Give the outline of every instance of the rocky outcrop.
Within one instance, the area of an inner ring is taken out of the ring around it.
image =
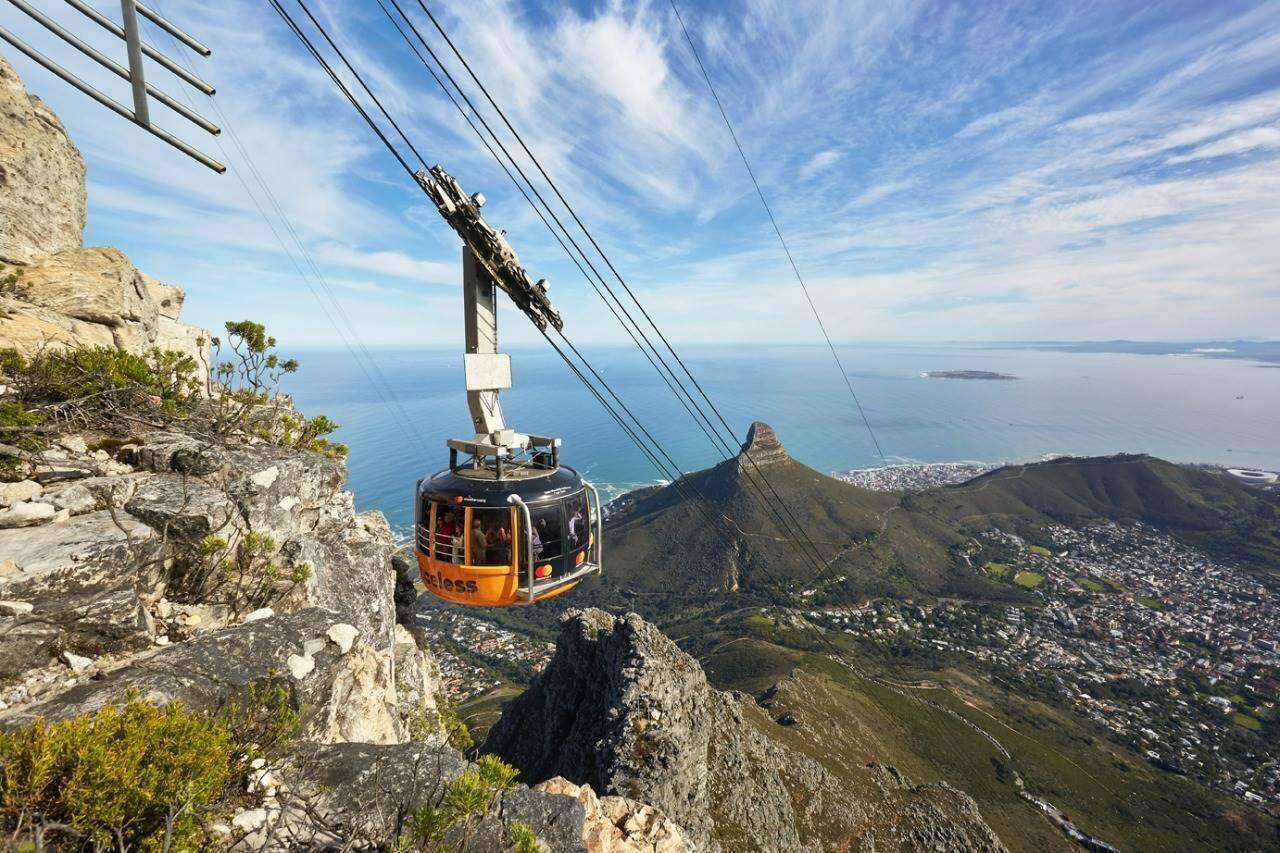
[[[86,217],[85,167],[80,155],[57,116],[38,98],[28,95],[12,66],[0,56],[0,262],[29,263],[39,255],[79,248]]]
[[[758,850],[844,849],[869,840],[877,850],[1004,850],[961,792],[904,786],[873,800],[854,795],[823,765],[769,738],[759,724],[769,718],[752,711],[753,703],[711,688],[698,664],[655,628],[636,615],[614,616],[599,610],[570,611],[563,624],[554,659],[526,692],[508,704],[483,747],[522,768],[524,782],[536,783],[558,775],[601,791],[653,804],[685,829],[697,849]],[[943,808],[939,803],[951,797],[961,808]],[[967,806],[974,820],[961,814]]]
[[[179,321],[183,295],[179,288],[159,282],[137,270],[123,253],[113,248],[82,248],[86,208],[85,165],[58,118],[37,98],[27,94],[13,68],[0,57],[0,281],[13,280],[0,287],[0,345],[30,355],[40,350],[107,346],[142,355],[156,348],[189,354],[202,365],[207,361],[208,333]]]
[[[739,458],[739,465],[752,471],[756,468],[785,461],[790,458],[772,427],[762,421],[755,421],[750,426],[746,440],[740,449]]]
[[[397,699],[388,655],[379,655],[375,646],[333,611],[311,607],[298,613],[261,618],[146,654],[121,667],[100,673],[53,697],[0,716],[0,726],[11,727],[42,717],[51,721],[93,712],[109,704],[121,704],[131,693],[157,703],[180,701],[187,707],[211,712],[248,694],[250,687],[276,681],[287,689],[292,705],[303,715],[303,736],[318,742],[359,741],[373,743],[396,743],[405,740],[396,711]]]

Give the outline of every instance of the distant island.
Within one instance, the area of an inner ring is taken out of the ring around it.
[[[942,371],[927,371],[922,374],[925,378],[957,379],[974,380],[1016,380],[1020,378],[1014,375],[982,370],[946,370]]]

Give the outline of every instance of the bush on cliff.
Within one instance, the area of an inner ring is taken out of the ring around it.
[[[277,339],[267,334],[264,325],[248,320],[226,322],[226,338],[212,337],[213,364],[209,372],[209,392],[215,432],[222,435],[244,432],[278,445],[308,450],[332,457],[346,456],[346,445],[331,442],[326,438],[339,426],[323,415],[308,418],[286,406],[279,406],[279,384],[284,377],[297,371],[299,365],[296,359],[282,359],[275,350]]]
[[[466,851],[477,820],[490,811],[499,795],[513,786],[519,771],[492,754],[479,757],[475,766],[444,785],[435,803],[418,809],[408,820],[408,835],[401,838],[396,848],[403,850],[430,851],[453,850]],[[538,849],[536,838],[526,825],[516,824],[511,828],[511,847],[521,852]],[[446,839],[453,845],[446,847]]]
[[[280,380],[299,369],[297,360],[281,358],[275,350],[276,342],[260,323],[244,320],[225,323],[226,336],[211,338],[213,363],[199,364],[192,356],[155,348],[143,356],[108,347],[94,347],[69,350],[45,350],[27,359],[13,349],[0,350],[0,379],[23,410],[36,415],[46,424],[99,430],[110,433],[145,426],[161,428],[181,420],[184,429],[228,441],[257,440],[334,457],[345,456],[346,447],[327,439],[339,426],[323,415],[309,418],[293,410],[279,389]]]
[[[234,767],[232,741],[226,724],[173,703],[160,708],[136,699],[119,708],[109,705],[96,713],[52,723],[42,720],[0,736],[0,826],[15,840],[30,839],[36,849],[51,841],[68,849],[194,849],[198,844],[203,810],[218,800],[227,788]]]
[[[123,706],[107,706],[97,712],[52,723],[41,720],[0,735],[0,831],[15,845],[28,840],[30,848],[144,850],[192,850],[205,848],[203,822],[228,802],[243,796],[243,783],[257,759],[275,760],[289,751],[302,723],[286,688],[272,682],[250,686],[214,715],[191,711],[177,701],[159,707],[131,695]]]

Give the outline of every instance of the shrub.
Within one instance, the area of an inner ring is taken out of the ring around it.
[[[499,794],[513,785],[518,771],[494,755],[484,755],[479,758],[475,767],[464,772],[445,785],[436,804],[418,809],[407,821],[412,844],[420,849],[433,851],[443,849],[443,845],[451,830],[458,829],[460,837],[457,849],[466,851],[475,820],[488,812]],[[536,838],[528,827],[523,827],[527,832],[525,847],[520,847],[517,841],[517,830],[512,826],[512,841],[517,850],[538,849]],[[534,846],[528,848],[529,838]]]
[[[289,690],[279,682],[269,681],[264,683],[250,684],[239,697],[228,701],[217,716],[228,732],[232,743],[232,764],[238,773],[246,772],[251,762],[258,758],[272,759],[282,753],[300,731],[302,723],[301,715],[294,706]]]
[[[157,413],[173,418],[190,416],[197,398],[199,389],[195,359],[177,352],[154,349],[144,357],[109,347],[94,347],[67,351],[44,351],[29,359],[23,359],[16,352],[0,358],[6,373],[12,373],[19,398],[29,404],[37,404],[55,416],[108,428],[117,414],[153,415]]]
[[[520,822],[516,822],[511,825],[510,830],[512,853],[540,853],[541,849],[536,835],[530,827]]]
[[[11,267],[0,271],[0,296],[6,296],[24,299],[29,296],[29,287],[23,280],[24,269],[20,267]]]
[[[132,698],[122,707],[108,706],[93,714],[50,723],[43,720],[0,735],[0,822],[15,840],[26,834],[38,840],[51,826],[68,848],[86,847],[128,849],[195,849],[200,834],[200,811],[218,800],[231,779],[233,748],[229,730],[223,722],[185,709],[179,702],[160,707]]]

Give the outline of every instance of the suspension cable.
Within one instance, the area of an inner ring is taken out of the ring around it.
[[[680,25],[681,29],[729,133],[790,265],[849,392],[864,426],[882,462],[887,462],[885,455],[827,330],[821,315],[814,302],[752,168],[732,124],[711,80],[706,68],[686,26],[675,0],[670,0],[670,4]]]
[[[331,79],[339,88],[348,101],[354,107],[364,120],[375,133],[389,151],[391,151],[403,168],[412,176],[412,171],[399,153],[381,129],[368,113],[365,109],[363,109],[347,87],[338,78],[331,66],[320,56],[319,52],[301,30],[279,3],[275,0],[269,0],[273,7],[291,29],[299,38],[312,54],[315,59],[319,62]],[[606,409],[610,414],[624,429],[632,439],[636,442],[638,447],[640,447],[647,457],[651,455],[644,446],[642,442],[638,440],[638,436],[628,427],[607,402],[599,393],[572,363],[573,362],[568,361],[564,354],[548,338],[548,340],[562,357],[575,373],[581,381],[583,381],[600,402],[605,405]],[[677,476],[672,477],[668,475],[668,479],[671,479],[677,486],[677,490],[684,496],[686,496],[684,489],[679,487],[684,484],[680,482],[684,479],[683,472],[680,472],[678,466],[676,467]],[[364,89],[372,95],[372,93],[364,82],[360,76],[350,64],[351,63],[346,62],[345,57],[343,57],[344,64],[346,64],[348,68],[359,81]],[[451,82],[453,82],[455,87],[458,88],[459,93],[466,99],[466,95],[457,84],[456,80],[453,80],[446,67],[441,63],[439,63],[439,60],[432,51],[433,58],[435,58],[440,65],[445,74],[450,77]],[[807,534],[797,524],[797,528],[807,541],[808,540],[810,546],[819,557],[819,561],[821,559],[820,552],[817,552],[816,548],[808,538]],[[398,10],[405,19],[406,23],[412,28],[413,28],[412,22],[405,16],[403,11],[396,2],[396,0],[391,0],[392,4],[396,6]],[[485,127],[490,130],[490,133],[494,135],[495,140],[504,151],[510,159],[510,153],[506,151],[504,146],[502,146],[501,142],[487,125],[487,122]],[[478,118],[480,118],[482,123],[485,123],[483,117],[470,102],[468,98],[468,107],[469,105]],[[546,205],[545,199],[542,199],[535,186],[530,181],[530,187],[535,193],[539,195],[539,199]],[[335,45],[332,40],[328,38],[326,33],[326,39],[336,52],[340,53],[339,49]],[[313,17],[309,16],[315,26],[323,32],[323,28]],[[521,175],[528,181],[528,179],[519,168],[518,164],[511,157],[513,165],[515,165],[518,171],[521,171]],[[422,39],[421,35],[416,33],[416,27],[415,32],[428,50],[430,53],[430,46],[426,44],[425,40]],[[754,459],[751,459],[748,453],[748,458],[753,466],[759,468],[755,464]],[[780,504],[782,504],[783,508],[790,512],[789,508],[786,508],[785,503],[779,499]],[[765,499],[765,504],[768,508],[774,506]],[[606,387],[614,397],[618,396],[606,385]],[[548,205],[548,212],[550,212],[554,219],[554,213]],[[545,176],[545,171],[543,171],[540,164],[537,164],[540,170]],[[658,471],[662,472],[662,466],[657,464]],[[634,419],[634,414],[630,413],[629,408],[627,411],[630,416]],[[758,490],[759,486],[754,484],[750,477],[748,482],[752,482]],[[572,242],[572,236],[568,234],[566,229],[566,234]],[[656,461],[656,457],[651,457],[650,461],[652,462]],[[586,258],[584,253],[583,258],[590,264],[590,260]],[[662,450],[663,454],[669,458],[669,454],[666,454],[665,450]],[[467,122],[471,125],[473,129],[476,129],[474,125],[469,121]],[[592,372],[599,376],[598,372],[597,372],[592,369]],[[607,287],[609,286],[601,279],[602,283]],[[586,364],[590,367],[589,363],[584,360],[584,364]],[[780,527],[785,533],[785,526]],[[459,106],[455,100],[454,102],[455,106]],[[526,200],[529,200],[527,194],[525,194]],[[619,303],[620,307],[623,307],[625,312],[625,307]],[[576,214],[574,214],[575,220],[577,219]],[[386,12],[385,6],[383,8],[384,12]],[[441,81],[436,77],[438,83]],[[405,137],[405,141],[408,142],[407,137]],[[507,176],[511,177],[509,171]],[[491,146],[490,148],[491,153],[493,153]],[[404,35],[403,30],[400,35]],[[644,306],[640,306],[642,311]],[[650,317],[650,322],[652,325],[652,320]],[[577,353],[579,356],[581,359],[581,354]],[[542,221],[546,222],[545,217]],[[451,95],[449,99],[453,100]],[[564,226],[561,223],[562,230]],[[569,343],[566,337],[566,343]],[[632,294],[633,299],[634,301],[634,294]],[[421,60],[421,56],[419,53],[419,57]],[[386,112],[384,108],[384,116]],[[521,140],[522,146],[524,142]],[[722,424],[723,422],[723,418],[721,418]],[[436,76],[433,72],[433,77]],[[446,93],[449,93],[446,88]],[[660,445],[655,445],[660,448]],[[561,244],[563,248],[563,243],[561,243]],[[668,343],[668,349],[670,346]],[[725,425],[727,429],[727,424],[725,424]],[[770,488],[772,489],[771,483]],[[381,109],[380,102],[379,105]],[[388,119],[390,119],[388,114]],[[700,506],[700,508],[705,508]],[[580,247],[579,250],[581,252]],[[589,276],[588,279],[590,281]],[[641,332],[642,336],[643,332]],[[505,165],[504,170],[505,172]]]

